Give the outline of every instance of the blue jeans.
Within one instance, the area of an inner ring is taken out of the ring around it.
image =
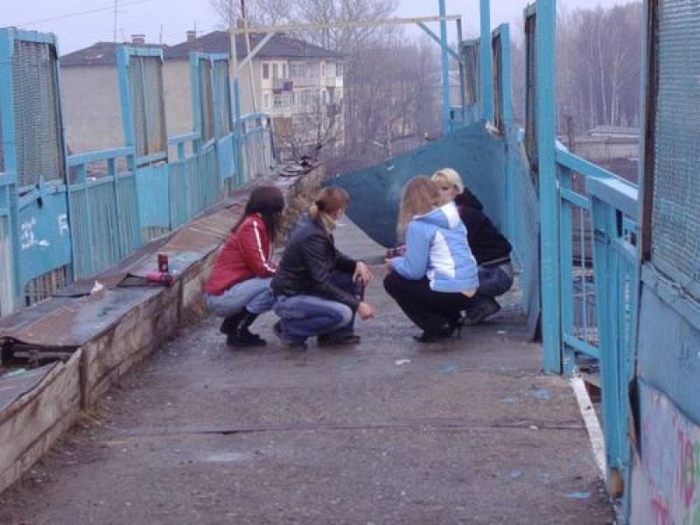
[[[497,311],[500,307],[494,297],[504,294],[512,287],[514,276],[513,268],[511,263],[505,263],[500,265],[487,267],[479,266],[478,271],[479,285],[477,293],[472,302],[466,310],[467,315],[471,315],[479,309],[488,307],[489,303],[495,304]]]
[[[312,295],[295,295],[291,296],[278,296],[274,311],[282,321],[282,327],[284,335],[295,342],[304,342],[307,338],[321,334],[348,335],[353,333],[355,315],[353,310],[345,304]],[[334,271],[331,277],[331,282],[340,288],[354,295],[356,294],[356,286],[352,281],[352,275]]]
[[[508,291],[512,287],[513,281],[513,269],[510,263],[506,263],[501,265],[489,267],[478,266],[478,278],[479,280],[478,295],[494,297],[501,295]]]
[[[228,289],[220,295],[205,295],[206,303],[208,310],[218,316],[224,317],[228,317],[237,313],[246,308],[250,313],[259,314],[271,310],[275,302],[275,298],[270,288],[271,278],[253,278],[240,282]]]

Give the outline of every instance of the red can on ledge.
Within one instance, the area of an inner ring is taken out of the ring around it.
[[[158,253],[157,255],[158,267],[158,271],[162,273],[169,273],[169,264],[168,255],[165,253]]]

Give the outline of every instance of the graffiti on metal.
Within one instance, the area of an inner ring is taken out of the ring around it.
[[[671,402],[665,395],[649,387],[641,388],[641,461],[635,466],[632,487],[634,493],[633,498],[637,503],[634,507],[631,523],[655,523],[661,525],[684,524],[694,525],[700,522],[700,427],[685,417]]]
[[[22,251],[36,246],[47,247],[49,246],[49,242],[45,239],[37,240],[35,234],[35,229],[37,222],[33,216],[29,221],[23,222],[20,226],[20,244]]]

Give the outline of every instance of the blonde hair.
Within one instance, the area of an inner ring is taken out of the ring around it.
[[[318,217],[319,211],[329,215],[330,215],[339,210],[346,208],[350,200],[348,193],[343,188],[335,186],[331,186],[322,189],[318,194],[314,202],[309,209],[309,215],[314,219]]]
[[[406,184],[403,189],[399,212],[399,216],[397,224],[397,235],[399,242],[403,242],[407,225],[414,216],[425,214],[437,206],[439,202],[440,196],[437,185],[428,177],[423,175],[419,175],[409,180]]]
[[[463,181],[457,171],[451,168],[443,168],[438,170],[433,174],[431,178],[436,184],[440,185],[444,183],[448,185],[457,189],[458,193],[462,193],[464,189]]]

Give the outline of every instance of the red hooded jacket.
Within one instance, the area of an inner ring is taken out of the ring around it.
[[[251,214],[240,224],[236,231],[231,233],[227,239],[215,262],[210,276],[205,286],[205,292],[210,295],[219,295],[234,285],[245,280],[255,277],[270,277],[276,273],[276,265],[271,259],[273,248],[272,239],[269,238],[264,222],[258,214]]]

